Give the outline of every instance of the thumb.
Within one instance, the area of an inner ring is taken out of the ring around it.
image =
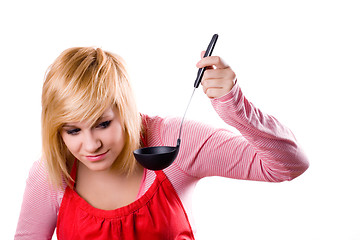
[[[201,54],[201,58],[204,58],[205,52],[206,51],[202,51]]]

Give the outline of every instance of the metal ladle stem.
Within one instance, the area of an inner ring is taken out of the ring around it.
[[[180,127],[178,139],[178,144],[180,141],[182,130],[182,126],[187,112],[190,104],[195,92],[196,88],[194,88],[194,89],[191,96],[187,106],[183,117],[181,122]]]

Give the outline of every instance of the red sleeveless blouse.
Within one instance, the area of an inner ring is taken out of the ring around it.
[[[175,239],[180,240],[194,240],[194,236],[186,213],[180,199],[163,171],[156,171],[156,176],[155,180],[146,193],[141,197],[129,205],[113,210],[103,210],[93,207],[77,194],[74,188],[67,187],[64,194],[59,211],[57,221],[57,228],[56,232],[59,240],[95,240],[99,239],[110,240],[136,240],[142,239],[147,240],[170,240]],[[71,174],[74,180],[76,177],[76,164],[75,162]]]

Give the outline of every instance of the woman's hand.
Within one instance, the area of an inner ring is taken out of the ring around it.
[[[195,65],[199,68],[207,67],[205,68],[207,69],[204,73],[201,83],[202,84],[204,93],[211,99],[214,98],[218,98],[226,94],[231,90],[235,83],[236,76],[232,69],[218,56],[211,56],[203,58],[205,52],[204,50],[201,54],[202,59]]]

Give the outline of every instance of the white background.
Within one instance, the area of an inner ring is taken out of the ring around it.
[[[0,239],[12,239],[15,231],[26,179],[32,163],[40,157],[41,149],[40,131],[41,95],[42,82],[46,69],[60,53],[68,47],[81,46],[96,46],[120,54],[128,64],[140,111],[153,115],[182,115],[191,94],[197,70],[195,65],[214,33],[219,33],[219,40],[213,54],[222,56],[236,73],[240,84],[247,98],[263,111],[274,116],[292,130],[305,150],[311,165],[307,172],[293,181],[277,184],[223,179],[215,177],[203,180],[199,183],[194,198],[194,209],[198,230],[198,239],[207,240],[215,239],[278,240],[298,239],[305,240],[360,240],[360,184],[359,129],[360,31],[360,9],[358,1],[340,0],[313,0],[291,1],[287,0],[231,1],[226,0],[210,1],[152,1],[10,1],[0,4],[1,43],[0,60],[1,73],[0,78],[1,175],[0,184]],[[199,120],[221,127],[227,127],[217,116],[206,97],[199,88],[190,107],[187,118]]]

